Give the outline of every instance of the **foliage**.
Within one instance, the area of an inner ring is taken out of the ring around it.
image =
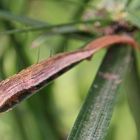
[[[102,50],[96,54],[90,62],[81,63],[79,66],[68,72],[48,86],[42,89],[40,92],[16,107],[12,111],[0,114],[0,135],[1,139],[6,140],[61,140],[65,139],[74,140],[90,139],[100,140],[104,139],[117,140],[121,139],[126,140],[132,140],[140,139],[139,132],[140,121],[139,120],[139,106],[140,60],[139,52],[135,52],[126,47],[109,50],[106,55],[106,50]],[[105,34],[110,28],[114,27],[114,23],[123,23],[127,26],[128,30],[121,30],[116,33],[125,33],[133,35],[139,42],[140,38],[139,30],[140,26],[140,12],[139,10],[140,4],[139,0],[103,0],[99,1],[95,0],[49,0],[31,1],[24,0],[16,1],[0,0],[0,33],[1,37],[0,52],[0,78],[3,79],[12,75],[30,65],[57,53],[60,52],[74,50],[82,46],[90,40]],[[108,81],[101,79],[99,74],[101,70],[117,71],[122,76],[123,84],[113,89],[113,85]],[[75,124],[74,121],[84,100],[84,102]],[[126,57],[130,57],[133,61],[126,63],[125,62]],[[86,95],[92,81],[94,81],[90,91],[88,95]],[[110,62],[107,58],[111,54],[113,57]],[[98,86],[98,90],[96,90],[96,86]],[[125,68],[120,70],[123,66]],[[113,116],[111,119],[112,113],[113,111]]]

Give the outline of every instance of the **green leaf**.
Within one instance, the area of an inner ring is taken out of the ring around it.
[[[128,7],[125,8],[128,8],[134,11],[140,7],[140,3],[139,0],[128,0],[130,1]]]
[[[56,0],[50,0],[53,2],[57,2],[59,4],[65,4],[73,6],[76,6],[85,7],[85,3],[80,1],[66,0],[58,0],[60,1]],[[91,9],[96,8],[90,4],[86,4],[86,7],[91,8]]]
[[[101,21],[101,25],[102,23],[104,24],[106,23],[107,25],[110,20],[108,21],[106,18],[105,20],[101,18],[96,18],[94,19],[82,21],[76,21],[64,24],[50,25],[49,27],[46,23],[46,25],[42,25],[33,27],[29,27],[22,29],[16,29],[8,30],[1,32],[0,31],[0,35],[9,34],[21,33],[25,32],[36,31],[42,31],[43,29],[43,32],[47,32],[49,35],[52,34],[50,35],[55,34],[62,34],[69,33],[78,32],[82,30],[82,31],[85,30],[85,26],[89,24],[93,25],[93,23],[97,21]]]
[[[41,21],[33,19],[23,16],[19,15],[21,16],[19,16],[12,14],[10,14],[12,13],[7,11],[1,10],[0,11],[0,18],[3,19],[7,20],[11,22],[11,21],[15,21],[29,26],[35,26],[48,25],[48,23]]]
[[[139,29],[140,27],[140,11],[136,12],[129,11],[127,10],[128,13],[127,14],[126,20],[127,20],[133,24],[134,25],[138,27]]]
[[[140,108],[139,110],[140,102],[140,90],[139,86],[140,84],[140,80],[138,74],[137,67],[136,69],[136,64],[132,66],[132,70],[131,68],[130,71],[127,76],[127,79],[125,81],[125,85],[127,88],[126,87],[127,91],[128,99],[130,106],[131,111],[134,118],[137,130],[137,137],[138,137],[137,139],[139,140],[140,138]]]
[[[122,47],[117,46],[119,47],[113,48],[107,53],[107,54],[99,70],[96,78],[93,84],[92,85],[88,95],[75,123],[70,134],[68,138],[68,140],[91,140],[95,139],[98,140],[102,140],[105,138],[109,125],[111,118],[114,105],[116,96],[117,93],[122,80],[124,79],[124,77],[128,71],[129,68],[131,63],[131,52],[130,48],[125,48],[121,46]]]

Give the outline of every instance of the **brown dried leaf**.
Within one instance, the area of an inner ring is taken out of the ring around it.
[[[28,97],[47,84],[58,77],[62,74],[67,71],[74,66],[84,60],[87,59],[91,58],[94,53],[99,50],[113,44],[122,43],[128,44],[135,48],[138,48],[138,46],[134,39],[128,36],[114,35],[108,35],[95,40],[89,43],[85,48],[72,52],[62,53],[58,55],[52,57],[37,64],[35,64],[29,67],[17,74],[7,79],[0,82],[0,112],[2,112],[6,111],[10,109],[15,105],[24,99]]]

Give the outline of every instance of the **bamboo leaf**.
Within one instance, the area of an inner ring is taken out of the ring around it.
[[[92,85],[90,89],[89,93],[83,105],[74,125],[68,138],[68,140],[104,140],[105,137],[108,129],[114,105],[116,96],[120,85],[126,74],[131,65],[131,52],[130,48],[126,48],[120,47],[122,48],[114,48],[109,51],[104,60],[99,70],[95,80]]]

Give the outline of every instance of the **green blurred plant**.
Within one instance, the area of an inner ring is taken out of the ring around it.
[[[106,139],[117,140],[116,132],[117,128],[114,120],[110,121],[114,107],[116,96],[121,90],[118,93],[119,85],[114,88],[113,84],[100,77],[100,71],[117,71],[122,78],[122,80],[127,82],[120,87],[125,88],[124,92],[129,92],[128,94],[131,111],[124,117],[130,116],[131,112],[136,123],[137,137],[139,138],[139,100],[139,79],[140,69],[139,53],[135,54],[128,48],[118,48],[110,50],[104,58],[105,52],[99,52],[93,59],[90,64],[82,64],[76,69],[66,75],[72,82],[70,83],[66,81],[69,79],[61,79],[53,83],[39,92],[39,94],[29,99],[8,113],[1,114],[0,119],[0,135],[2,140],[23,140],[59,140],[66,139],[69,130],[76,116],[80,106],[83,101],[85,102],[74,125],[68,138],[70,140],[88,140],[100,140],[105,139],[106,135],[108,135]],[[71,50],[77,48],[92,39],[104,34],[103,29],[112,26],[113,22],[124,21],[131,27],[134,26],[135,28],[133,35],[139,42],[140,12],[139,10],[140,4],[139,0],[123,0],[119,1],[111,0],[104,0],[100,1],[94,0],[80,0],[42,1],[28,1],[24,0],[16,1],[0,0],[0,17],[1,21],[0,26],[1,44],[0,51],[0,78],[3,79],[36,62],[37,53],[31,53],[29,46],[33,41],[39,42],[41,37],[43,43],[40,46],[41,52],[39,57],[42,59],[50,55],[48,52],[51,47],[58,46],[55,50],[55,53],[63,51],[67,49]],[[90,83],[95,79],[88,96],[85,98],[86,94],[84,92],[88,90]],[[113,53],[113,57],[109,63],[107,57]],[[134,60],[129,62],[125,61],[128,57]],[[64,85],[65,83],[67,87],[67,82],[69,87],[67,92]],[[70,94],[62,94],[63,92],[67,93],[72,88]],[[57,86],[62,83],[61,89]],[[120,136],[121,139],[125,140],[124,136]],[[127,133],[123,132],[123,135],[128,135]],[[130,139],[132,137],[126,137],[127,140]],[[62,95],[59,98],[59,91]],[[39,49],[35,48],[33,52]],[[76,79],[79,74],[80,78]],[[70,111],[76,112],[72,114]],[[51,46],[50,48],[45,46]],[[66,101],[72,101],[69,103]],[[121,104],[117,104],[118,107]],[[86,80],[88,76],[88,81]],[[108,127],[110,128],[108,132]]]

